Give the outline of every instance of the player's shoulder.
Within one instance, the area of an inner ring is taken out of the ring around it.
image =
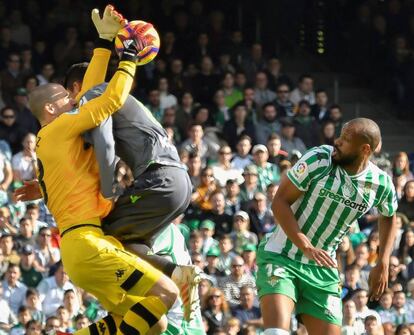
[[[314,147],[310,149],[301,157],[301,161],[305,161],[307,164],[311,164],[315,162],[318,162],[319,166],[321,164],[326,165],[330,165],[332,161],[331,156],[332,156],[333,148],[332,146],[325,145],[321,145],[323,146]]]
[[[387,173],[372,162],[369,162],[369,170],[371,174],[371,179],[377,181],[380,187],[391,187],[393,184],[392,177]]]
[[[108,84],[109,83],[104,82],[93,87],[84,93],[84,95],[80,97],[79,104],[81,106],[93,99],[102,95],[106,88]]]

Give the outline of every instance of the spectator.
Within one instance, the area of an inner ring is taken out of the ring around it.
[[[23,304],[25,300],[25,296],[27,288],[26,285],[21,282],[20,281],[21,274],[19,266],[16,264],[10,263],[4,279],[2,284],[3,288],[3,296],[8,302],[11,309],[13,313],[17,314],[18,310]]]
[[[252,142],[251,138],[247,135],[242,135],[239,139],[237,144],[236,147],[237,153],[233,156],[232,160],[232,164],[235,169],[242,170],[242,172],[245,168],[245,167],[253,163],[252,157],[249,153],[252,146]]]
[[[201,180],[201,175],[202,171],[201,168],[202,164],[201,157],[197,154],[192,152],[189,156],[189,160],[187,164],[189,174],[193,188],[197,188],[200,184]]]
[[[148,103],[146,106],[158,122],[162,122],[163,115],[164,111],[161,105],[161,95],[159,90],[157,89],[153,89],[149,92],[148,99]]]
[[[214,99],[214,106],[213,113],[214,123],[217,128],[221,130],[223,129],[224,123],[230,119],[229,107],[226,106],[225,99],[225,95],[223,90],[221,89],[220,89],[215,92]]]
[[[380,316],[382,324],[386,324],[389,323],[391,327],[394,321],[393,317],[392,312],[393,297],[394,293],[391,289],[387,288],[386,288],[380,299],[379,304],[379,305],[376,309],[376,310]]]
[[[244,211],[238,211],[233,218],[233,230],[230,234],[233,244],[235,253],[241,254],[245,245],[250,244],[257,245],[258,241],[257,235],[249,231],[250,225],[250,219],[248,214]]]
[[[37,77],[34,75],[29,75],[28,77],[27,75],[23,83],[23,87],[27,92],[29,94],[39,85]]]
[[[26,206],[26,217],[31,220],[32,226],[35,235],[39,233],[41,228],[46,227],[49,225],[45,222],[39,220],[40,214],[40,208],[39,204],[31,203]]]
[[[232,226],[232,219],[231,215],[225,213],[225,199],[224,194],[220,191],[215,191],[211,196],[210,200],[211,202],[211,210],[205,213],[201,217],[203,220],[208,219],[215,222],[215,237],[219,237],[225,234],[230,233]]]
[[[242,61],[241,65],[243,70],[246,75],[248,82],[252,82],[254,78],[256,73],[265,69],[266,64],[263,55],[262,45],[258,43],[255,43],[251,45],[250,54],[245,57]]]
[[[266,104],[271,102],[276,98],[276,94],[268,88],[268,79],[266,74],[264,71],[260,71],[256,73],[255,80],[255,95],[254,99],[259,108],[260,107]]]
[[[281,125],[277,118],[278,117],[276,107],[271,103],[267,103],[262,106],[263,115],[262,120],[257,123],[256,128],[256,134],[257,143],[262,144],[266,144],[270,135],[274,133],[280,134]]]
[[[359,334],[357,335],[363,334],[364,330],[364,325],[363,320],[356,318],[356,307],[354,302],[351,298],[343,302],[343,318],[341,330],[341,335],[354,335]]]
[[[180,96],[184,93],[186,89],[188,89],[189,84],[187,79],[184,75],[184,71],[183,62],[182,60],[178,58],[174,58],[170,63],[170,73],[168,79],[170,90],[172,94],[176,96]]]
[[[247,110],[245,106],[239,104],[234,107],[233,114],[230,120],[226,121],[223,128],[223,136],[225,140],[232,150],[235,150],[238,139],[243,135],[248,135],[254,143],[256,137],[255,128],[253,122],[247,119]]]
[[[54,315],[56,311],[59,306],[63,305],[64,291],[71,289],[75,289],[73,285],[69,280],[68,276],[64,270],[63,265],[60,261],[55,267],[55,273],[51,276],[43,279],[39,284],[37,288],[39,292],[41,302],[43,307],[43,311],[47,317]]]
[[[15,324],[17,320],[16,319],[13,312],[12,311],[8,302],[4,297],[3,292],[4,292],[3,288],[3,284],[0,280],[0,335],[4,335],[8,334],[13,324]]]
[[[0,237],[0,246],[4,260],[7,264],[11,264],[18,265],[20,261],[20,257],[17,252],[14,248],[14,243],[12,235],[7,233],[3,233]]]
[[[291,100],[293,104],[298,105],[300,101],[304,100],[308,101],[309,104],[312,105],[316,103],[315,94],[313,90],[314,81],[312,76],[308,74],[304,74],[299,77],[298,87],[293,90],[290,95],[290,100]]]
[[[232,240],[230,236],[228,235],[224,235],[220,237],[219,242],[220,253],[219,260],[217,267],[220,271],[224,272],[227,276],[231,274],[231,263],[234,257],[236,257],[236,253],[232,251],[233,247]]]
[[[25,133],[29,133],[37,134],[40,128],[40,125],[38,121],[35,117],[31,112],[28,105],[28,94],[25,88],[19,86],[13,96],[13,106],[16,112],[16,118],[19,125],[24,129]]]
[[[10,163],[3,154],[0,153],[0,205],[5,205],[8,201],[8,196],[7,191],[12,181],[13,177],[12,169]]]
[[[254,88],[247,86],[243,88],[243,100],[238,103],[235,107],[238,105],[242,105],[246,107],[247,113],[247,118],[255,123],[258,121],[258,112],[259,107],[255,101],[255,93]]]
[[[201,303],[209,298],[207,298],[207,297],[211,288],[213,284],[211,280],[206,277],[201,280],[198,287],[198,291],[200,300]],[[203,268],[206,269],[206,268],[207,267]],[[203,318],[204,320],[204,317]]]
[[[53,77],[55,73],[55,69],[53,63],[47,62],[42,65],[41,72],[35,77],[37,78],[39,82],[38,84],[39,86],[42,85],[52,82]]]
[[[83,312],[82,307],[79,301],[79,299],[77,295],[75,290],[71,289],[69,289],[64,292],[64,295],[63,304],[69,315],[69,318],[73,320],[75,317]]]
[[[46,319],[45,330],[47,332],[55,332],[59,330],[60,326],[60,322],[58,318],[54,315],[52,316],[51,316]]]
[[[405,324],[401,324],[396,328],[395,335],[412,335],[412,331],[409,325]]]
[[[191,118],[192,118],[191,113],[194,107],[194,101],[192,93],[189,91],[184,91],[181,97],[181,103],[178,108],[176,114],[176,123],[182,133],[186,132],[190,124]]]
[[[399,292],[394,292],[393,299],[393,307],[391,310],[392,317],[393,321],[393,324],[396,326],[407,323],[410,324],[414,323],[414,312],[407,309],[406,300],[406,296],[404,292],[402,291],[397,291]]]
[[[69,312],[64,306],[58,306],[56,314],[60,322],[60,326],[59,330],[62,332],[69,333],[73,333],[74,331],[72,320],[71,320]]]
[[[278,85],[282,84],[283,83],[290,85],[291,81],[289,77],[281,71],[282,65],[279,59],[275,57],[271,57],[267,62],[266,74],[267,74],[269,82],[269,87],[272,91],[276,91]]]
[[[21,86],[23,78],[21,71],[21,59],[19,54],[15,52],[10,52],[7,57],[7,67],[0,74],[0,86],[2,89],[2,97],[4,102],[9,105],[13,103],[13,96],[17,88]]]
[[[20,306],[18,309],[17,318],[18,316],[18,323],[12,327],[10,331],[10,335],[24,335],[26,331],[25,325],[26,327],[26,325],[32,318],[31,314],[29,310],[26,306]]]
[[[414,179],[414,177],[410,170],[409,160],[407,153],[403,152],[399,152],[394,158],[392,167],[393,179],[394,184],[396,188],[397,196],[398,194],[399,199],[402,197],[403,189],[407,182]]]
[[[37,290],[33,288],[29,288],[26,292],[26,300],[25,304],[28,308],[30,312],[32,319],[39,322],[43,325],[45,324],[45,316],[41,309],[40,299],[39,294]]]
[[[203,239],[203,235],[197,230],[193,230],[190,235],[189,246],[189,251],[192,256],[192,258],[199,255],[202,263],[202,257],[201,253],[204,240]],[[200,263],[196,263],[193,259],[193,263],[197,265],[198,266],[200,266]],[[203,265],[204,264],[201,264],[201,269]]]
[[[244,168],[243,176],[245,180],[241,187],[240,195],[240,199],[242,203],[242,208],[246,209],[250,208],[252,199],[253,200],[254,196],[258,190],[258,173],[256,165],[252,164]]]
[[[231,308],[233,308],[240,304],[240,289],[246,285],[251,287],[255,287],[255,282],[253,277],[245,272],[244,262],[243,258],[239,256],[235,256],[231,263],[231,272],[230,276],[224,278],[221,282],[220,286]]]
[[[371,266],[375,266],[377,263],[379,252],[379,233],[377,229],[371,231],[370,235],[369,235],[367,243],[369,252],[368,260],[368,264]]]
[[[51,240],[52,234],[50,228],[46,227],[42,227],[39,231],[38,238],[38,242],[35,249],[36,260],[41,268],[44,275],[48,273],[50,268],[56,264],[60,259],[60,250],[52,246],[52,238]]]
[[[368,260],[369,258],[369,252],[368,245],[365,243],[360,243],[355,249],[355,254],[356,258],[355,260],[355,264],[359,267],[361,274],[360,284],[362,288],[367,289],[368,289],[368,282],[369,274],[372,268],[369,264]]]
[[[253,205],[249,213],[251,221],[251,226],[250,230],[256,234],[261,239],[263,235],[271,231],[275,226],[275,224],[272,212],[267,208],[267,199],[265,195],[261,192],[257,192],[254,197]]]
[[[311,114],[320,124],[328,119],[328,96],[326,91],[322,89],[316,91],[315,104],[311,106]]]
[[[220,253],[220,249],[217,247],[213,247],[208,250],[206,257],[207,264],[203,269],[205,274],[208,275],[212,282],[214,286],[218,286],[218,283],[226,276],[225,272],[218,269],[218,265]]]
[[[286,118],[281,121],[282,126],[281,133],[281,145],[282,149],[289,153],[290,159],[293,151],[296,150],[302,154],[304,154],[306,150],[306,146],[301,139],[295,136],[295,126],[291,119]]]
[[[320,138],[320,144],[323,145],[328,145],[333,146],[334,144],[334,140],[336,139],[335,130],[335,124],[331,121],[326,121],[321,125]]]
[[[374,315],[370,315],[368,316],[367,316],[364,322],[366,333],[364,334],[369,335],[381,335],[384,333],[383,332],[380,325],[381,325],[381,323]]]
[[[345,299],[350,299],[356,291],[357,289],[361,288],[360,281],[360,271],[359,267],[355,264],[350,264],[352,265],[347,266],[345,272],[345,279],[343,283],[342,293],[342,297]]]
[[[62,73],[72,64],[80,61],[82,57],[82,47],[80,42],[78,38],[78,32],[77,28],[73,26],[68,26],[65,31],[63,38],[59,39],[54,48],[53,52],[57,67],[59,73]]]
[[[36,155],[35,151],[36,141],[36,137],[33,133],[28,133],[24,138],[22,143],[23,147],[23,151],[20,152],[13,156],[12,160],[12,164],[13,174],[14,181],[21,181],[31,180],[35,179],[36,175],[35,171],[36,167]]]
[[[214,233],[215,229],[215,224],[213,221],[209,220],[205,220],[200,223],[199,228],[200,231],[203,237],[203,245],[201,250],[202,256],[203,254],[204,258],[210,249],[218,247],[218,241],[213,238]]]
[[[268,162],[276,165],[279,166],[280,162],[284,160],[287,160],[288,156],[287,152],[283,150],[281,150],[281,139],[279,135],[275,133],[273,133],[268,137],[267,142],[267,147],[269,155]]]
[[[355,254],[351,243],[349,238],[346,234],[343,239],[339,245],[339,247],[337,250],[337,258],[338,268],[341,273],[343,273],[347,267],[351,265],[354,262],[355,258]]]
[[[44,278],[41,272],[42,268],[39,265],[35,259],[33,247],[28,244],[23,246],[21,254],[20,270],[21,272],[22,281],[26,286],[31,287],[36,287],[40,282]]]
[[[280,179],[280,175],[278,167],[274,164],[268,162],[269,156],[267,146],[260,144],[253,146],[252,152],[255,165],[257,169],[258,179],[258,191],[265,192],[268,184],[273,183],[278,183]]]
[[[234,76],[231,72],[226,72],[223,76],[222,83],[222,87],[225,99],[225,105],[229,108],[231,108],[237,103],[243,99],[243,95],[242,94],[234,85]]]
[[[389,270],[389,275],[388,284],[391,289],[395,284],[399,284],[403,286],[404,287],[406,283],[406,279],[403,276],[402,270],[405,268],[405,265],[400,263],[397,257],[393,256],[390,257]]]
[[[366,290],[362,289],[357,289],[354,293],[352,297],[356,307],[356,318],[358,318],[364,320],[369,316],[374,316],[379,324],[381,323],[381,319],[377,312],[367,307],[368,297],[368,293]]]
[[[240,290],[240,305],[236,305],[232,310],[232,314],[240,321],[242,328],[249,326],[254,326],[257,328],[263,328],[263,321],[261,315],[260,308],[254,306],[255,294],[254,289],[249,286],[243,286]]]
[[[219,55],[219,62],[217,71],[221,74],[230,73],[234,75],[236,72],[235,68],[234,67],[231,63],[231,56],[229,52],[225,50]]]
[[[202,210],[207,211],[212,209],[212,204],[210,200],[212,194],[216,191],[217,187],[214,176],[212,168],[208,167],[202,170],[201,173],[200,183],[191,197],[192,203]]]
[[[1,119],[0,122],[0,139],[7,141],[11,148],[13,154],[18,153],[22,148],[22,140],[26,134],[26,130],[16,121],[16,111],[11,107],[7,106],[2,108],[0,112]]]
[[[169,88],[168,79],[164,77],[162,77],[158,79],[158,88],[160,95],[160,108],[164,110],[171,107],[176,107],[177,103],[177,99],[174,95],[169,92]]]
[[[293,120],[295,127],[295,136],[301,139],[307,148],[311,148],[319,145],[320,141],[319,132],[319,127],[318,123],[312,115],[310,114],[311,110],[310,104],[305,100],[299,101],[298,111]]]
[[[242,251],[242,257],[245,263],[245,267],[246,273],[248,273],[255,278],[257,278],[257,274],[258,268],[256,261],[256,257],[257,251],[256,245],[252,244],[247,244],[243,246]]]
[[[83,314],[77,314],[74,320],[75,324],[75,329],[78,330],[85,328],[87,328],[91,323],[87,317]]]
[[[403,214],[407,216],[408,220],[413,221],[414,221],[414,180],[408,180],[404,186],[403,190],[403,194],[399,202],[398,211],[398,212]]]
[[[176,144],[181,143],[182,141],[182,134],[181,134],[179,129],[176,125],[176,112],[175,107],[167,107],[169,108],[165,108],[163,117],[162,121],[162,125],[166,130],[171,129],[171,136],[170,134],[171,143]]]
[[[414,260],[414,231],[413,229],[409,227],[403,233],[400,241],[397,255],[399,260],[402,264],[408,264]]]
[[[241,174],[240,170],[236,169],[232,166],[231,160],[232,156],[232,152],[230,146],[225,145],[220,148],[219,153],[219,162],[215,165],[212,166],[214,176],[220,187],[225,187],[227,180],[236,180],[240,185],[243,181],[243,178]]]
[[[189,138],[181,144],[181,148],[185,150],[190,153],[194,152],[199,154],[202,160],[204,167],[207,163],[207,158],[211,159],[215,159],[217,153],[219,149],[218,145],[207,140],[203,138],[204,134],[203,128],[200,124],[194,123],[189,127]]]
[[[230,179],[226,182],[226,191],[225,208],[225,212],[230,215],[234,215],[237,211],[239,211],[241,207],[240,194],[240,187],[237,181],[238,180],[234,180]]]
[[[294,109],[295,107],[294,105],[289,98],[290,96],[290,89],[289,85],[282,83],[277,86],[276,93],[276,97],[274,101],[273,102],[275,105],[279,115],[279,117],[291,117],[295,115]]]
[[[28,335],[41,335],[42,333],[42,326],[38,321],[34,320],[30,320],[26,325],[25,327],[26,331],[25,334]]]
[[[225,328],[225,332],[223,332],[227,335],[238,335],[241,329],[241,325],[239,319],[233,317],[228,320],[228,321]]]
[[[218,83],[217,76],[213,73],[214,68],[213,61],[208,55],[204,55],[201,59],[201,64],[200,71],[193,79],[192,85],[194,93],[196,100],[202,104],[209,104],[213,97],[214,93],[218,87]]]
[[[342,111],[340,106],[335,104],[330,107],[328,113],[328,120],[333,122],[335,125],[335,137],[339,137],[343,126],[343,118]]]
[[[202,314],[204,318],[206,318],[208,324],[208,328],[207,335],[212,335],[220,327],[224,327],[227,323],[231,316],[228,305],[223,293],[220,289],[216,288],[211,288],[203,303]]]

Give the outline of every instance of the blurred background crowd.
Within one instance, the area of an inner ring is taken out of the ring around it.
[[[175,221],[185,237],[194,263],[208,275],[200,285],[201,308],[207,334],[261,334],[262,324],[255,286],[257,245],[261,238],[277,226],[270,206],[281,177],[311,147],[332,144],[348,118],[331,87],[322,87],[310,68],[302,73],[284,70],[284,62],[299,55],[315,58],[334,71],[341,70],[357,77],[358,81],[391,99],[397,118],[413,118],[414,66],[414,2],[409,0],[369,1],[237,1],[165,0],[114,3],[128,19],[140,18],[154,23],[161,35],[161,50],[155,61],[138,69],[132,94],[144,103],[166,130],[188,169],[194,188],[190,208]],[[43,203],[14,203],[11,193],[25,181],[34,179],[36,166],[36,134],[40,126],[28,108],[28,94],[34,87],[50,82],[61,82],[68,65],[91,59],[95,35],[89,16],[91,8],[106,5],[101,1],[6,1],[0,2],[0,334],[35,335],[54,329],[72,332],[106,315],[95,298],[72,285],[60,262],[59,237],[54,220]],[[389,287],[377,303],[368,302],[368,273],[377,260],[379,240],[377,226],[378,213],[373,209],[353,226],[336,253],[342,280],[343,314],[343,334],[414,334],[414,182],[410,151],[381,152],[380,148],[372,160],[392,176],[399,197],[398,234],[390,262]],[[292,322],[292,333],[307,334],[295,317]],[[118,63],[115,54],[109,65],[109,76]]]

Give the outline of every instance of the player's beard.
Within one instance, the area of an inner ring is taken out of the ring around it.
[[[358,159],[358,154],[356,153],[351,153],[346,155],[335,147],[336,153],[335,157],[332,157],[332,161],[336,164],[342,167],[347,166],[353,165]]]

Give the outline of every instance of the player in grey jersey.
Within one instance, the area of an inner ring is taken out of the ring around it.
[[[339,335],[342,316],[340,293],[340,281],[335,259],[335,252],[344,235],[348,232],[350,225],[363,215],[372,207],[377,207],[381,215],[379,221],[380,246],[378,262],[371,272],[369,281],[371,298],[377,300],[387,286],[389,261],[396,230],[395,217],[397,202],[395,190],[390,177],[369,161],[370,157],[380,143],[381,137],[378,125],[370,119],[357,118],[344,125],[341,135],[335,142],[334,147],[322,146],[311,149],[298,161],[283,179],[273,201],[272,208],[279,225],[273,233],[269,234],[262,240],[258,254],[258,262],[259,268],[257,282],[266,335],[288,335],[290,318],[294,308],[311,335],[318,334]]]

